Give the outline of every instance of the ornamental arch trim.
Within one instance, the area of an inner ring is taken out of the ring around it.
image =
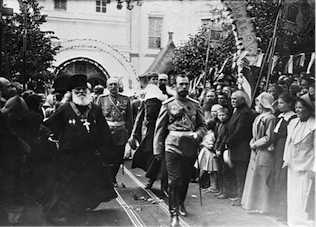
[[[121,81],[123,85],[125,90],[134,90],[139,87],[136,72],[131,64],[128,60],[126,56],[118,50],[111,46],[103,42],[97,40],[87,39],[72,39],[74,40],[69,40],[59,43],[62,47],[55,57],[54,65],[56,68],[55,72],[58,73],[65,65],[78,60],[82,61],[86,61],[94,65],[102,71],[107,78],[112,77],[117,77]]]

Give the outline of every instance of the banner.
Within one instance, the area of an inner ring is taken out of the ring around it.
[[[242,42],[244,49],[244,50],[248,51],[248,55],[250,56],[257,55],[258,53],[258,46],[257,39],[254,27],[251,19],[247,14],[247,5],[246,1],[242,0],[224,0],[223,3],[231,10],[231,14],[233,19],[236,26],[238,38]]]

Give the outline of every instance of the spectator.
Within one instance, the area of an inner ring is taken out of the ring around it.
[[[274,144],[275,144],[274,155],[274,162],[272,172],[273,185],[274,187],[273,191],[274,195],[273,198],[274,212],[277,217],[279,221],[286,221],[287,203],[287,168],[282,168],[283,162],[284,148],[287,135],[287,127],[291,120],[297,117],[295,113],[291,110],[294,105],[294,100],[291,95],[287,94],[280,94],[278,102],[278,107],[281,113],[278,117],[278,122],[274,130],[275,135],[275,139]]]
[[[93,89],[93,103],[97,103],[98,97],[104,93],[104,87],[101,85],[96,85]]]
[[[284,80],[280,80],[282,81],[278,81],[277,84],[278,85],[282,88],[282,93],[287,93],[288,95],[289,91],[289,86],[290,86],[288,82]]]
[[[315,78],[311,78],[311,84],[310,84],[308,92],[310,97],[313,104],[315,104]]]
[[[309,88],[311,84],[315,83],[314,82],[311,76],[307,74],[305,75],[302,77],[301,76],[300,86],[302,91],[308,91]]]
[[[233,170],[236,175],[236,178],[238,190],[238,196],[237,200],[232,203],[233,206],[240,206],[243,192],[247,168],[249,160],[250,152],[249,142],[252,137],[251,130],[254,117],[252,112],[247,103],[247,97],[245,93],[239,90],[233,93],[231,97],[231,101],[232,107],[236,109],[231,118],[228,124],[227,140],[225,142],[225,147],[231,151],[231,160],[233,164]],[[225,195],[223,194],[222,198],[227,198],[232,195]]]
[[[288,126],[288,135],[286,141],[284,153],[284,163],[283,167],[287,167],[288,171],[288,180],[287,187],[288,185],[287,202],[288,206],[287,213],[287,219],[289,227],[300,226],[315,226],[315,222],[309,219],[306,210],[308,198],[311,191],[312,183],[315,178],[316,165],[315,164],[315,116],[315,108],[308,94],[305,94],[296,101],[295,108],[298,118],[292,120]]]
[[[223,91],[222,86],[223,85],[218,84],[216,87],[216,93],[218,94],[222,92]]]
[[[8,99],[12,97],[16,94],[16,90],[15,88],[9,80],[3,77],[0,77],[0,91],[1,93],[0,108],[2,108]]]
[[[26,165],[28,170],[27,187],[29,195],[34,196],[34,199],[38,199],[36,198],[37,186],[39,185],[38,176],[39,151],[38,140],[39,135],[40,127],[43,121],[43,117],[41,113],[41,109],[40,107],[42,99],[39,95],[35,94],[32,94],[24,98],[29,110],[25,117],[19,122],[23,131],[23,138],[29,145],[31,149],[31,153],[26,158]]]
[[[210,181],[210,186],[205,189],[204,192],[214,192],[214,193],[218,192],[217,175],[218,167],[218,163],[216,160],[214,149],[215,137],[213,130],[210,129],[204,137],[202,143],[201,142],[202,147],[200,151],[198,156],[198,160],[196,161],[195,168],[197,168],[200,172],[199,171],[200,178],[198,179],[201,179],[204,173],[207,173],[208,178],[209,177],[208,181]]]
[[[228,114],[228,110],[226,108],[222,108],[217,111],[217,118],[219,119],[219,123],[216,126],[215,134],[216,136],[216,140],[214,148],[219,159],[218,182],[220,191],[214,195],[218,198],[224,197],[225,199],[225,195],[233,195],[235,187],[233,186],[235,178],[234,174],[232,170],[228,165],[228,164],[224,162],[223,157],[223,153],[225,149],[225,143],[227,135],[227,132],[228,128],[227,128],[229,120]]]
[[[205,98],[202,100],[204,100],[203,104],[203,108],[204,114],[205,119],[209,119],[210,117],[211,109],[213,105],[218,103],[217,96],[215,92],[211,90],[210,90],[205,93]]]
[[[0,191],[1,189],[0,198],[0,210],[5,211],[7,214],[9,224],[14,225],[18,224],[18,220],[22,211],[23,212],[25,200],[22,188],[21,169],[23,158],[26,154],[30,154],[30,146],[18,135],[21,129],[17,123],[28,113],[28,108],[24,100],[20,96],[15,96],[8,99],[0,112],[0,126],[1,130],[0,143]]]
[[[225,86],[224,85],[223,90],[222,92],[226,93],[228,98],[229,99],[230,99],[232,91],[231,87],[229,86]]]
[[[56,108],[56,101],[57,103],[56,96],[53,94],[49,94],[48,96],[47,94],[46,101],[43,105],[44,113],[44,119],[47,119],[48,118],[55,112]]]
[[[255,108],[259,114],[254,121],[252,127],[253,137],[250,142],[251,155],[248,167],[244,189],[241,203],[248,213],[266,213],[271,211],[271,185],[268,184],[268,179],[271,173],[273,164],[273,150],[269,149],[269,147],[273,142],[274,138],[275,116],[273,115],[274,111],[272,104],[274,100],[273,96],[266,92],[262,92],[255,100],[256,104]]]
[[[218,98],[218,104],[219,104],[228,110],[229,116],[229,118],[232,114],[233,113],[233,109],[226,93],[222,92],[217,94]]]
[[[273,104],[272,105],[274,109],[274,113],[276,117],[277,116],[281,113],[280,112],[278,109],[278,99],[279,95],[281,95],[283,91],[281,87],[280,86],[276,84],[271,84],[273,85],[270,85],[268,89],[268,93],[269,93],[273,96],[274,100]]]
[[[299,96],[300,88],[300,86],[296,84],[292,83],[289,88],[289,93],[291,94],[295,101],[296,101]]]

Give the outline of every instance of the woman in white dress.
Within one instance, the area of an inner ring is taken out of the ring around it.
[[[292,120],[288,126],[288,134],[285,146],[284,161],[283,167],[288,167],[288,197],[287,201],[288,205],[287,217],[289,226],[315,226],[315,222],[309,219],[306,210],[308,199],[311,192],[312,184],[315,179],[315,172],[316,168],[315,163],[315,105],[311,100],[309,94],[305,94],[296,101],[295,110],[297,114],[298,118]],[[315,207],[313,209],[315,213]]]

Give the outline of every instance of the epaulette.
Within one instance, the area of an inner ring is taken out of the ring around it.
[[[109,95],[110,94],[101,94],[101,96],[100,94],[98,98],[105,97]]]
[[[188,96],[187,99],[197,104],[199,104],[199,101],[196,100]]]
[[[162,105],[164,105],[174,100],[176,98],[174,97],[170,97],[170,98],[162,102]]]
[[[120,93],[118,94],[124,97],[128,98],[130,97],[124,94]]]

